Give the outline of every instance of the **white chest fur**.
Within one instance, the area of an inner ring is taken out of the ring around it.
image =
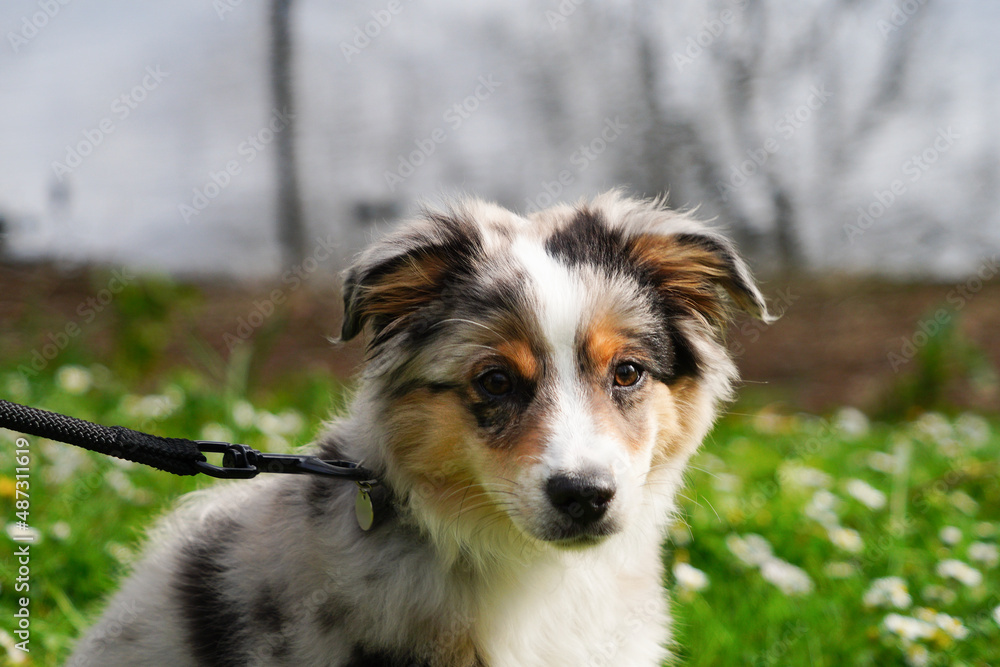
[[[658,543],[647,545],[644,553],[635,553],[626,537],[622,536],[596,550],[562,553],[551,562],[536,565],[514,582],[509,582],[484,593],[478,600],[477,620],[473,630],[480,651],[489,667],[522,667],[526,665],[544,665],[548,667],[659,666],[668,654],[666,647],[669,639],[667,606],[661,580]]]

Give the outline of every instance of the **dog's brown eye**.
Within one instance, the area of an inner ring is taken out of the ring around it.
[[[510,394],[513,389],[513,382],[508,374],[499,370],[491,370],[479,377],[478,384],[485,393],[492,398],[501,398]]]
[[[636,384],[642,378],[642,370],[636,364],[629,362],[619,364],[615,369],[614,378],[615,385],[621,387],[630,387]]]

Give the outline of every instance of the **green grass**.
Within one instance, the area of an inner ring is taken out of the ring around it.
[[[869,424],[850,410],[826,419],[761,411],[739,415],[739,408],[720,422],[691,466],[680,520],[663,552],[674,602],[677,648],[682,665],[904,665],[904,642],[884,626],[887,615],[916,616],[943,613],[957,619],[968,632],[960,640],[939,629],[909,646],[926,648],[928,665],[1000,665],[1000,626],[992,615],[1000,605],[1000,568],[970,558],[972,544],[1000,545],[1000,424],[971,415],[926,414],[913,421]],[[307,442],[340,398],[342,386],[319,375],[294,375],[262,388],[249,379],[250,352],[238,351],[212,377],[183,368],[160,371],[167,344],[162,323],[173,317],[168,307],[147,314],[134,299],[122,298],[120,307],[133,325],[115,331],[113,356],[92,354],[80,338],[57,361],[28,381],[16,370],[25,355],[0,350],[0,396],[108,424],[120,424],[165,435],[236,440],[271,452]],[[114,590],[141,544],[143,531],[182,494],[213,481],[177,477],[30,437],[31,454],[30,523],[41,534],[31,553],[31,654],[23,664],[46,666],[63,663],[75,639],[99,613],[103,597]],[[809,592],[788,595],[733,553],[738,537],[762,535],[777,558],[802,569],[811,584]],[[14,543],[4,535],[0,542],[0,630],[12,633],[16,605]],[[4,524],[14,520],[14,434],[0,429],[0,504]],[[863,599],[875,579],[900,576],[911,602],[898,609],[866,606]],[[937,574],[940,562],[959,559],[982,573],[982,582],[971,586]],[[848,493],[849,480],[861,480],[885,494],[885,506],[873,510]],[[707,574],[708,585],[695,591],[674,581],[674,567],[684,561]],[[823,522],[848,530],[840,536],[861,541],[856,554],[834,544]],[[47,324],[16,323],[45,332]],[[156,303],[172,302],[170,288]]]
[[[888,613],[915,615],[921,607],[958,618],[969,632],[961,641],[941,632],[915,643],[925,647],[932,665],[994,665],[1000,657],[1000,625],[991,616],[1000,603],[998,568],[969,560],[969,546],[975,542],[996,546],[1000,537],[1000,436],[996,425],[967,414],[954,421],[933,413],[912,422],[851,429],[811,417],[783,417],[765,413],[754,418],[729,417],[719,425],[694,463],[684,505],[688,530],[678,527],[673,545],[665,550],[666,561],[685,560],[707,573],[711,584],[700,592],[678,592],[676,610],[679,641],[685,664],[864,665],[903,664],[903,642],[881,626]],[[774,555],[803,569],[814,584],[812,592],[788,596],[763,578],[758,568],[746,565],[728,548],[727,537],[760,534],[772,545]],[[913,602],[904,609],[867,607],[862,600],[874,579],[901,576]],[[936,574],[938,563],[951,558],[966,562],[984,574],[982,583],[971,587]],[[885,507],[872,510],[847,492],[847,481],[858,478],[886,495]],[[821,517],[827,524],[855,530],[863,543],[857,554],[832,544],[828,528],[808,514]],[[815,494],[825,489],[837,499],[833,516],[806,511]],[[943,543],[940,530],[947,526],[958,528],[956,544]],[[803,467],[823,472],[809,487]]]
[[[914,423],[878,424],[855,436],[821,419],[764,414],[724,418],[694,461],[683,503],[687,527],[679,524],[664,554],[665,562],[687,561],[707,574],[710,584],[701,591],[676,591],[676,627],[683,665],[762,664],[863,665],[902,664],[900,641],[879,627],[888,613],[912,614],[924,606],[960,619],[970,633],[963,640],[951,640],[942,632],[924,642],[937,664],[988,664],[1000,658],[1000,628],[990,615],[1000,603],[998,569],[972,562],[986,577],[974,588],[936,575],[937,563],[953,557],[968,563],[968,546],[975,541],[996,545],[1000,536],[999,428],[967,415],[956,421],[933,415]],[[32,550],[32,665],[54,665],[65,658],[73,640],[99,611],[102,597],[115,588],[150,521],[180,494],[212,482],[206,479],[179,478],[141,467],[123,467],[104,457],[31,437],[31,522],[43,538]],[[0,377],[5,396],[106,423],[118,423],[166,434],[215,437],[207,423],[242,442],[269,449],[306,441],[333,403],[333,387],[264,396],[251,409],[242,398],[227,397],[193,376],[183,374],[162,386],[160,397],[142,403],[99,367],[88,390],[72,395],[53,378],[26,385],[12,373]],[[727,536],[763,535],[777,556],[805,570],[814,585],[812,593],[789,597],[729,551]],[[865,548],[853,554],[831,544],[827,529],[804,512],[815,492],[823,487],[840,500],[835,512],[838,525],[858,531]],[[906,609],[867,608],[861,600],[873,579],[893,575],[905,579],[913,604]],[[848,479],[861,479],[887,494],[886,507],[872,510],[845,492]],[[1,548],[3,609],[14,609],[12,543],[5,539]],[[6,455],[0,468],[0,494],[5,517],[12,517],[13,462]],[[909,463],[893,473],[871,468],[874,452],[908,456]],[[819,488],[796,484],[796,466],[822,471]],[[954,545],[943,544],[939,534],[946,525],[959,529],[961,539]],[[926,597],[928,586],[938,586],[955,597],[947,602]],[[829,575],[829,563],[840,563],[853,573],[841,579]],[[988,426],[987,440],[978,444],[968,432]],[[13,435],[6,431],[0,439],[5,452],[13,448]],[[13,631],[10,613],[0,616],[0,627]],[[64,385],[72,381],[72,371],[62,371]]]
[[[20,664],[55,665],[65,661],[73,641],[98,613],[102,598],[114,590],[140,546],[144,530],[182,494],[214,483],[209,477],[180,477],[30,436],[30,525],[39,531],[41,540],[31,547],[31,660]],[[15,372],[0,373],[0,396],[16,402],[40,406],[104,424],[119,424],[159,434],[208,439],[230,439],[269,451],[283,451],[308,441],[318,428],[321,417],[330,413],[339,390],[336,384],[302,377],[280,391],[255,397],[254,404],[188,372],[177,373],[153,394],[135,396],[103,366],[70,366],[27,383]],[[0,628],[9,633],[15,628],[11,614],[17,606],[15,544],[5,533],[0,539],[0,596],[4,612],[0,617]],[[4,524],[15,521],[15,434],[0,428],[0,507]],[[90,377],[90,388],[78,394],[67,390],[75,378]]]

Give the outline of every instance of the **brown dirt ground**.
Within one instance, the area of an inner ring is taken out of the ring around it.
[[[825,412],[843,404],[876,412],[919,364],[903,358],[904,340],[922,344],[920,321],[927,323],[936,315],[957,322],[960,345],[974,345],[990,362],[985,381],[968,382],[959,376],[948,381],[947,399],[957,406],[1000,411],[1000,280],[949,284],[905,284],[853,277],[775,277],[765,282],[764,292],[783,318],[768,327],[749,319],[738,319],[728,334],[746,384],[743,391],[794,409]],[[285,300],[250,336],[255,351],[254,372],[257,383],[273,382],[291,370],[309,369],[348,379],[356,370],[363,352],[358,342],[333,347],[327,339],[338,334],[342,305],[338,291],[330,285],[313,284],[292,290],[288,285],[213,281],[182,290],[191,303],[175,312],[164,334],[172,342],[155,371],[171,365],[190,365],[207,371],[204,350],[211,347],[224,360],[230,353],[226,334],[236,336],[240,317],[246,319],[277,288]],[[113,359],[117,313],[113,304],[90,324],[83,321],[77,309],[107,285],[107,270],[60,270],[48,265],[0,264],[0,341],[4,359],[27,362],[46,340],[36,332],[62,330],[69,321],[81,324],[80,341],[100,359]],[[896,353],[904,360],[895,372],[889,355]]]
[[[907,378],[917,371],[918,362],[912,358],[914,348],[905,346],[904,340],[920,347],[927,339],[920,328],[933,332],[934,318],[955,324],[958,334],[948,347],[975,347],[988,360],[991,368],[979,369],[993,380],[971,382],[959,376],[961,369],[955,369],[944,392],[950,404],[990,411],[1000,411],[1000,390],[995,379],[1000,368],[1000,281],[945,284],[894,283],[853,277],[773,279],[763,289],[780,311],[783,302],[791,302],[780,321],[762,329],[756,342],[736,328],[729,337],[738,353],[741,339],[746,350],[738,362],[747,383],[762,383],[792,406],[821,412],[838,405],[852,405],[876,412]]]

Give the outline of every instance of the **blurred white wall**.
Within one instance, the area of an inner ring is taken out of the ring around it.
[[[301,181],[311,243],[336,244],[342,258],[355,251],[384,219],[409,212],[419,198],[463,192],[477,193],[523,211],[559,198],[572,200],[622,183],[648,195],[669,186],[676,205],[700,206],[756,249],[759,266],[777,261],[774,239],[779,218],[788,220],[805,263],[814,267],[947,277],[968,273],[1000,251],[998,94],[1000,7],[988,2],[792,2],[599,2],[517,0],[503,3],[299,0],[293,8]],[[274,220],[274,152],[269,132],[282,130],[281,110],[272,110],[267,91],[267,6],[262,0],[148,2],[7,0],[0,8],[0,214],[7,223],[7,246],[15,256],[120,262],[180,272],[269,273],[279,269]]]

